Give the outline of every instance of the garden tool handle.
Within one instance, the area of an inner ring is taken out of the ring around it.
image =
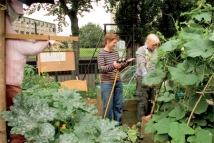
[[[105,113],[103,118],[104,118],[105,120],[106,116],[109,106],[112,96],[116,82],[118,74],[119,74],[119,70],[117,70],[116,73],[114,81],[110,95],[108,100],[108,104],[107,102]]]

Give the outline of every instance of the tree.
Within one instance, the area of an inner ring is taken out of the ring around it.
[[[98,45],[97,44],[99,41],[102,31],[102,29],[100,25],[92,24],[94,23],[89,22],[89,23],[85,25],[79,29],[79,47],[82,48],[94,48]]]
[[[198,0],[179,0],[181,1],[173,0],[165,0],[161,7],[162,13],[162,17],[159,22],[160,22],[158,26],[158,30],[167,38],[169,38],[173,36],[177,32],[177,28],[175,24],[176,23],[184,22],[189,17],[181,16],[179,15],[183,12],[189,11],[193,9],[197,6],[196,4]]]
[[[98,2],[103,1],[104,1],[104,8],[108,11],[110,10],[109,5],[110,2],[112,6],[113,5],[115,4],[115,0],[72,0],[59,0],[54,3],[56,3],[55,5],[49,4],[34,4],[30,6],[27,10],[28,13],[30,14],[36,11],[37,9],[38,11],[42,8],[48,11],[48,14],[45,15],[51,15],[56,16],[58,17],[54,20],[56,21],[60,21],[58,23],[59,31],[62,31],[62,26],[65,25],[65,27],[68,23],[65,20],[65,16],[68,16],[71,22],[71,26],[72,36],[79,36],[79,32],[78,19],[77,15],[83,16],[83,12],[89,12],[93,9],[93,5],[92,5],[95,1],[98,5]],[[78,42],[73,42],[73,50],[75,51],[76,63],[76,67],[79,67],[79,53]],[[79,73],[78,68],[76,68],[76,74],[78,77]]]
[[[158,31],[162,33],[166,38],[168,38],[172,36],[176,33],[176,28],[174,23],[178,20],[178,21],[183,20],[179,17],[181,12],[187,11],[193,8],[194,7],[197,0],[162,0],[164,1],[156,0],[132,0],[134,1],[128,0],[121,0],[119,4],[116,9],[115,20],[116,24],[120,25],[124,24],[135,25],[135,39],[137,43],[143,44],[147,35],[152,32],[156,32]],[[127,32],[131,30],[123,27],[124,26],[119,26],[120,32]],[[120,15],[125,15],[125,17],[124,17]]]

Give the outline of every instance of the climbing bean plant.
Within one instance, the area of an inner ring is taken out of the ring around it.
[[[175,26],[178,33],[168,40],[159,47],[159,56],[156,61],[158,66],[156,70],[154,70],[146,75],[142,82],[146,84],[152,84],[157,86],[156,100],[152,103],[156,103],[152,117],[146,126],[145,131],[147,133],[155,133],[155,141],[175,143],[210,143],[214,142],[213,136],[214,132],[214,106],[208,101],[212,101],[214,98],[214,42],[214,32],[213,15],[214,7],[202,1],[199,2],[197,8],[191,11],[182,13],[181,16],[188,16],[188,21],[181,22],[179,27],[177,23]]]

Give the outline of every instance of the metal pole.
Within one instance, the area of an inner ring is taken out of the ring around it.
[[[135,57],[135,39],[134,35],[135,33],[134,34],[135,26],[134,24],[133,26],[132,39],[132,57]],[[132,66],[136,63],[132,62]]]
[[[99,45],[101,40],[102,40],[103,34],[104,33],[103,31],[98,42],[95,49],[93,54],[90,60],[86,70],[84,76],[82,80],[84,80],[87,73],[90,65],[92,61],[92,59],[93,59],[97,49]]]
[[[55,72],[55,81],[58,82],[58,72]]]
[[[104,37],[106,34],[106,24],[104,24]]]

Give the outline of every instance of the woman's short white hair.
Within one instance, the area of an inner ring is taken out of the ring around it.
[[[153,34],[150,34],[147,36],[145,44],[149,42],[153,42],[157,44],[161,43],[160,42],[159,37],[155,34],[151,33]]]

